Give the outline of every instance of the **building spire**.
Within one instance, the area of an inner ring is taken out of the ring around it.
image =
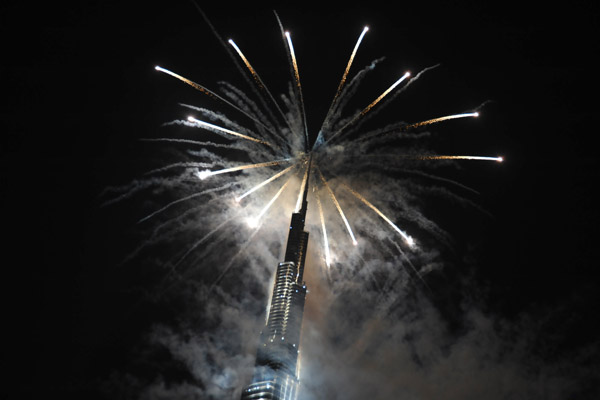
[[[309,156],[308,167],[306,177],[306,179],[304,183],[304,190],[302,202],[302,206],[300,212],[303,216],[303,220],[305,219],[307,210],[307,201],[309,182],[310,175],[312,163],[312,153],[310,153]]]

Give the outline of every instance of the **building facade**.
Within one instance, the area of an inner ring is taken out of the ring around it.
[[[266,324],[261,333],[257,353],[254,373],[251,384],[242,390],[241,400],[292,400],[296,399],[299,384],[298,369],[298,359],[301,327],[307,290],[303,277],[304,267],[309,233],[304,231],[307,203],[308,182],[306,182],[300,211],[292,214],[284,261],[278,264],[276,272],[270,308]]]

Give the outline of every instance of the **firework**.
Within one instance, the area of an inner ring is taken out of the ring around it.
[[[433,67],[426,68],[410,79],[410,73],[405,73],[360,111],[347,111],[348,100],[357,94],[361,83],[377,64],[378,60],[349,76],[359,48],[369,28],[364,27],[352,51],[316,139],[312,141],[307,124],[299,65],[289,31],[285,31],[276,13],[291,73],[290,91],[276,99],[240,47],[231,38],[227,42],[211,27],[250,86],[249,93],[228,83],[220,83],[219,89],[212,90],[165,68],[156,66],[156,70],[177,79],[204,94],[206,99],[225,107],[223,111],[181,104],[198,115],[166,124],[182,127],[205,137],[206,131],[220,136],[222,140],[215,142],[185,138],[167,137],[146,139],[151,142],[164,142],[183,146],[182,159],[152,170],[143,178],[119,191],[117,199],[125,199],[146,188],[158,186],[174,191],[174,196],[138,221],[142,223],[161,218],[148,245],[162,239],[169,241],[184,232],[201,238],[177,243],[181,248],[171,265],[179,265],[183,259],[211,259],[210,251],[216,249],[226,240],[238,241],[238,251],[219,275],[220,280],[243,249],[259,259],[261,246],[256,244],[256,232],[271,230],[263,227],[266,222],[277,220],[268,216],[277,205],[287,216],[294,208],[290,187],[296,185],[299,195],[295,200],[295,210],[300,208],[304,186],[311,181],[310,192],[316,203],[318,214],[308,214],[307,227],[318,232],[322,239],[320,252],[328,269],[334,265],[332,254],[350,270],[361,260],[351,256],[353,247],[365,252],[383,248],[382,255],[400,248],[393,238],[400,234],[402,246],[410,253],[417,250],[415,237],[428,236],[443,240],[445,234],[421,209],[418,203],[418,194],[436,191],[449,195],[448,185],[463,188],[460,184],[427,172],[440,160],[452,161],[473,160],[503,162],[502,156],[435,155],[407,142],[419,140],[419,134],[406,135],[412,130],[451,120],[479,116],[479,112],[455,114],[414,123],[399,122],[383,128],[360,131],[365,118],[375,114],[372,110],[386,106],[411,83]],[[415,268],[408,255],[403,254],[397,262]],[[280,237],[265,233],[260,240],[282,241]],[[235,122],[231,113],[245,116],[245,123]],[[187,223],[191,215],[197,215],[198,224]],[[287,180],[276,187],[272,186],[285,174]],[[359,210],[361,204],[366,206],[367,213]],[[205,233],[193,234],[196,228]],[[247,226],[255,230],[249,234]]]

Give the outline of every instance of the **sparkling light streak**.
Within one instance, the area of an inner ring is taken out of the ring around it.
[[[294,49],[291,39],[290,33],[286,30],[285,35],[287,41],[293,68],[295,81],[297,90],[297,94],[299,98],[299,103],[301,112],[302,124],[304,128],[305,139],[306,149],[308,149],[308,145],[309,141],[308,132],[307,121],[305,113],[303,96],[298,67]]]
[[[364,109],[360,112],[360,116],[364,116],[367,113],[378,103],[393,90],[402,82],[407,78],[410,76],[410,72],[406,72],[404,75],[393,84],[376,99]]]
[[[223,98],[212,91],[188,79],[169,70],[159,66],[155,66],[155,70],[165,73],[180,80],[181,81],[189,85],[205,94],[210,96],[210,97],[222,99]]]
[[[290,171],[291,169],[295,167],[295,164],[294,164],[285,169],[278,173],[267,179],[261,183],[255,186],[246,192],[239,196],[235,198],[235,201],[239,203],[242,199],[259,189],[264,186],[276,179]]]
[[[260,212],[256,217],[252,217],[247,219],[247,222],[250,227],[254,228],[258,227],[260,221],[263,216],[286,188],[290,181],[290,179],[288,179],[273,197]]]
[[[216,131],[239,137],[243,139],[259,143],[266,145],[270,147],[274,147],[272,144],[263,140],[259,139],[246,135],[212,124],[197,119],[193,117],[189,116],[187,120],[210,130]]]
[[[474,117],[478,117],[480,113],[476,112],[471,113],[465,113],[452,115],[431,119],[424,121],[407,125],[404,129],[409,129],[413,128],[420,127],[448,120],[461,118]]]
[[[318,207],[321,224],[321,228],[323,236],[323,245],[325,256],[325,261],[328,268],[330,267],[331,263],[331,259],[326,227],[324,215],[322,206],[320,198],[317,191],[314,191]]]
[[[262,90],[264,87],[262,81],[252,66],[239,48],[232,39],[229,39],[228,41],[236,51],[248,69],[251,73],[256,82]]]
[[[410,72],[407,72],[393,84],[357,115],[350,121],[326,140],[330,142],[341,133],[350,126],[354,124],[361,118],[365,115],[376,105],[393,90],[402,82],[410,76]]]
[[[189,85],[199,91],[207,95],[212,98],[220,101],[241,113],[264,128],[273,133],[271,129],[267,127],[264,123],[223,97],[201,85],[171,71],[167,69],[163,68],[159,66],[155,66],[155,70],[165,73]]]
[[[317,170],[323,184],[328,191],[330,196],[336,207],[341,217],[352,240],[353,246],[358,244],[349,223],[336,197],[334,193],[325,179],[321,172],[317,166]]]
[[[334,98],[331,105],[331,109],[336,102],[340,95],[345,83],[350,69],[356,54],[361,43],[366,33],[368,32],[369,28],[365,26],[356,44],[348,62],[345,70],[338,87]]]
[[[412,248],[415,246],[415,242],[413,238],[408,235],[402,230],[398,227],[386,216],[377,208],[360,194],[348,186],[347,185],[343,185],[347,190],[351,192],[351,193],[374,211],[383,219],[397,232],[401,235],[408,245]]]
[[[415,157],[422,160],[475,160],[490,161],[503,162],[504,158],[501,156],[496,157],[484,156],[475,156],[453,155],[430,155],[432,156],[423,155]]]
[[[288,158],[288,159],[279,160],[261,163],[252,164],[234,167],[213,171],[209,170],[197,171],[196,175],[201,181],[211,176],[233,172],[242,170],[266,167],[280,165],[281,163],[288,162],[293,159]]]

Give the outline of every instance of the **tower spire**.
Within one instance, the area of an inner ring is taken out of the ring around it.
[[[304,189],[301,212],[302,212],[304,216],[306,216],[307,206],[307,200],[309,183],[311,170],[312,162],[312,153],[309,153],[308,169],[307,170],[306,179],[304,183]]]

